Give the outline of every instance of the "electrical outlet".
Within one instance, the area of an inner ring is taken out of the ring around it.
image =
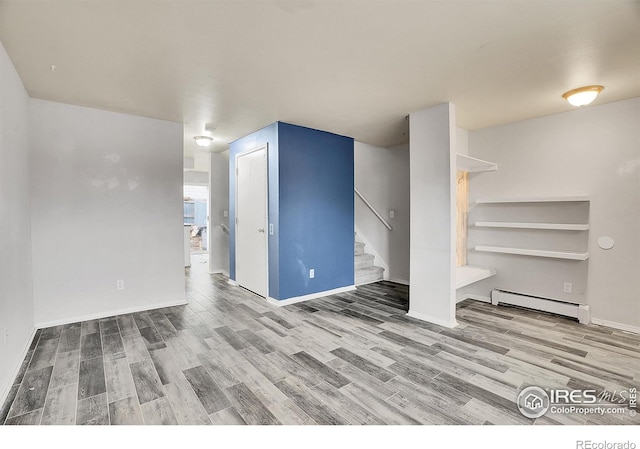
[[[564,293],[568,293],[571,294],[572,292],[572,283],[566,282],[565,282],[563,286],[563,289]]]
[[[124,288],[124,280],[117,280],[116,285],[116,289],[119,290],[123,290]]]
[[[225,210],[223,212],[223,217],[228,217],[228,212],[229,211]]]
[[[315,277],[315,269],[310,269],[309,272],[309,278],[312,279]]]

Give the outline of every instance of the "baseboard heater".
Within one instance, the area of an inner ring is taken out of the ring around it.
[[[569,303],[545,298],[531,296],[517,293],[494,289],[491,293],[491,301],[494,306],[500,303],[518,306],[530,309],[543,311],[574,318],[584,325],[590,323],[590,310],[588,305],[582,304]]]

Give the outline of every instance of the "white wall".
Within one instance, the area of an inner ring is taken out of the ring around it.
[[[182,171],[183,159],[182,148],[183,132],[181,124],[32,99],[30,103],[31,149],[32,236],[35,321],[37,325],[75,320],[184,302]],[[124,290],[116,290],[116,280],[124,280]]]
[[[411,283],[410,288],[409,315],[421,319],[447,327],[457,326],[455,315],[455,225],[456,171],[455,162],[456,142],[455,111],[454,104],[446,103],[410,114],[410,202],[411,206],[410,219],[410,269]]]
[[[2,44],[0,44],[0,406],[4,401],[17,370],[24,356],[34,328],[33,311],[31,253],[31,232],[29,198],[28,131],[28,112],[29,98]],[[5,343],[5,330],[8,335]]]
[[[590,213],[588,276],[585,287],[587,303],[592,307],[592,319],[640,328],[640,126],[640,98],[585,108],[569,112],[471,132],[469,137],[470,155],[498,163],[498,172],[477,175],[470,180],[470,200],[480,197],[501,197],[556,196],[586,194],[591,196]],[[535,265],[528,261],[527,274],[521,282],[532,277],[540,279],[538,295],[548,297],[557,297],[562,294],[562,280],[576,270],[576,262],[564,262],[564,266],[539,258]],[[615,247],[607,252],[596,245],[599,236],[611,236],[615,241]],[[505,255],[482,256],[482,264],[504,265]],[[478,263],[480,254],[469,251],[469,264]],[[500,267],[494,283],[499,281],[500,271]]]
[[[210,168],[209,192],[210,196],[209,203],[209,212],[210,216],[209,221],[209,271],[212,273],[224,273],[228,275],[229,271],[229,235],[222,229],[221,223],[229,227],[229,216],[225,217],[224,212],[229,212],[229,168],[228,153],[225,155],[218,153],[211,153]]]
[[[184,184],[191,185],[208,185],[209,179],[209,172],[190,170],[184,170]]]
[[[358,142],[354,143],[355,186],[363,195],[390,224],[394,230],[389,231],[361,200],[356,197],[356,226],[389,268],[389,279],[407,283],[409,279],[409,246],[410,240],[409,229],[410,217],[409,184],[409,148],[407,144],[387,149]],[[390,218],[389,210],[395,210],[395,218]]]
[[[456,153],[465,155],[469,155],[468,143],[469,139],[469,132],[464,129],[457,127],[455,132],[456,134]]]

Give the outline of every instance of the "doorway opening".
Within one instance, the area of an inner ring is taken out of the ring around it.
[[[183,190],[184,196],[183,203],[185,228],[189,230],[189,246],[191,255],[199,255],[207,253],[208,243],[208,186],[198,185],[184,185]]]

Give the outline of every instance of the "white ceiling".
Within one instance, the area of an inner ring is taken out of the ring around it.
[[[214,127],[214,151],[225,151],[229,142],[278,120],[346,135],[370,144],[388,146],[407,141],[405,114],[446,101],[456,103],[458,126],[471,130],[569,110],[570,106],[560,97],[564,91],[587,84],[601,84],[606,87],[595,104],[640,96],[640,3],[636,1],[503,0],[447,1],[94,1],[0,1],[0,38],[32,97],[140,115],[184,123],[186,156],[199,153],[191,137],[203,133],[206,125]]]

